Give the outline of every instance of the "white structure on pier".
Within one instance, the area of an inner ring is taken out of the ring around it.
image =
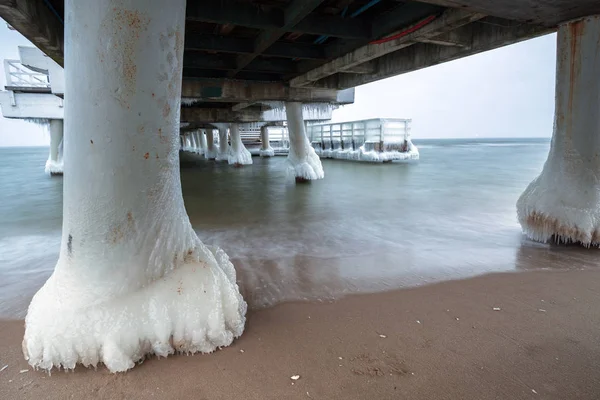
[[[419,160],[419,153],[417,148],[410,140],[410,119],[368,119],[341,123],[332,123],[309,125],[307,134],[316,153],[322,157],[360,161],[375,162],[385,162],[405,160]]]
[[[19,60],[8,59],[4,61],[5,76],[6,82],[5,91],[0,91],[0,109],[4,117],[42,122],[49,127],[50,135],[50,148],[49,155],[45,168],[46,173],[52,175],[59,175],[63,173],[62,147],[64,110],[63,106],[64,88],[64,72],[63,68],[36,48],[19,46]]]

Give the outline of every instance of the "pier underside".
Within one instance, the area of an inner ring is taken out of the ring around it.
[[[186,5],[182,95],[183,101],[182,122],[246,122],[260,120],[264,112],[273,108],[272,101],[286,102],[345,104],[353,102],[353,87],[520,41],[556,30],[559,23],[600,12],[600,4],[594,0],[557,0],[538,2],[475,0],[428,0],[420,1],[370,0],[222,0],[211,2],[200,0],[188,0]],[[0,16],[59,64],[64,64],[64,0],[0,0]]]

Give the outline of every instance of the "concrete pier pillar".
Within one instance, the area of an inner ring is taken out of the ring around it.
[[[258,154],[262,157],[273,157],[274,155],[274,149],[270,146],[269,137],[268,127],[269,126],[265,125],[261,127],[261,148]]]
[[[80,363],[90,367],[102,362],[112,372],[129,370],[148,354],[167,356],[174,353],[211,352],[232,342],[244,329],[246,305],[239,292],[233,266],[222,249],[204,246],[192,228],[184,206],[180,181],[178,143],[186,6],[185,0],[65,0],[65,89],[69,99],[65,103],[65,164],[62,239],[59,258],[53,274],[33,298],[27,313],[23,351],[30,365],[43,369],[59,368],[72,369]]]
[[[228,159],[228,163],[231,165],[239,166],[252,164],[252,158],[251,154],[245,147],[241,139],[238,123],[232,123],[230,126],[231,144],[231,148],[230,153]]]
[[[195,132],[192,132],[188,135],[190,136],[191,146],[191,152],[196,153],[197,153],[199,148],[197,139],[196,138]]]
[[[201,153],[202,155],[206,156],[206,152],[208,147],[207,145],[207,141],[206,136],[202,130],[198,130],[198,135],[200,142],[201,150],[202,148]]]
[[[200,154],[204,154],[204,150],[203,141],[201,138],[201,132],[198,130],[193,133],[195,139],[196,145],[196,153]]]
[[[587,246],[600,244],[600,163],[600,16],[591,16],[561,25],[557,37],[557,60],[554,131],[548,158],[540,175],[527,188],[517,202],[518,219],[526,235],[534,240],[543,242],[554,240],[561,242],[575,242]]]
[[[229,156],[230,148],[228,141],[228,130],[227,126],[220,126],[218,130],[219,138],[219,151],[216,160],[219,161],[227,161]]]
[[[205,157],[210,160],[215,160],[218,152],[216,147],[214,143],[214,133],[213,129],[208,129],[203,131],[206,138],[206,142]]]
[[[63,158],[60,152],[61,144],[63,140],[63,120],[55,119],[51,119],[49,124],[50,138],[50,146],[49,157],[45,165],[45,173],[51,175],[63,175]]]
[[[298,102],[286,102],[286,113],[290,144],[290,148],[288,157],[288,161],[293,169],[295,174],[296,182],[302,182],[324,178],[324,172],[322,166],[321,161],[310,144],[306,136],[302,110],[302,103]]]

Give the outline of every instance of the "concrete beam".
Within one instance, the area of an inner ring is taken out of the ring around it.
[[[276,122],[281,122],[286,120],[286,114],[283,102],[275,107],[270,106],[264,107],[260,105],[251,105],[245,108],[235,111],[231,109],[217,108],[182,107],[180,120],[188,127],[199,127],[205,124],[209,124],[221,122],[267,122],[271,123]],[[317,121],[328,120],[332,118],[332,112],[336,107],[326,103],[304,103],[302,108],[303,118],[307,121]]]
[[[453,32],[456,37],[460,37],[462,42],[470,38],[465,47],[449,46],[442,46],[426,43],[417,43],[411,46],[383,56],[376,60],[372,61],[376,65],[377,72],[372,74],[338,74],[314,83],[320,87],[341,89],[353,87],[439,64],[518,42],[552,32],[553,29],[537,25],[519,24],[508,27],[503,27],[496,24],[488,24],[481,21],[464,26]]]
[[[472,12],[481,13],[506,19],[513,20],[540,25],[551,28],[555,28],[560,23],[586,16],[600,14],[600,2],[597,0],[527,0],[529,1],[518,0],[419,0],[420,2],[433,4],[447,7],[460,8]]]
[[[201,54],[194,52],[187,52],[183,61],[185,69],[197,68],[207,70],[237,70],[238,65],[235,56],[230,54]],[[263,72],[284,74],[285,73],[293,73],[297,71],[298,63],[291,60],[279,59],[256,59],[245,66],[245,70]]]
[[[184,79],[182,86],[182,97],[207,102],[255,103],[263,101],[287,101],[310,102],[325,102],[337,104],[348,104],[354,102],[354,91],[337,92],[337,90],[308,88],[292,88],[281,82],[252,82],[228,79],[202,79],[198,80]]]
[[[282,9],[267,9],[248,2],[244,2],[233,0],[220,0],[218,1],[199,1],[187,3],[186,20],[208,22],[220,24],[231,24],[263,30],[269,30],[280,29],[294,18],[285,15]],[[370,27],[358,19],[343,18],[339,16],[329,16],[309,15],[291,28],[291,32],[359,39],[370,38]],[[296,0],[300,8],[305,7],[304,2],[308,5],[314,1]]]
[[[206,34],[191,33],[186,35],[185,40],[186,57],[191,54],[188,50],[212,51],[236,54],[248,54],[255,53],[254,40],[249,38],[240,38]],[[275,42],[261,54],[268,56],[292,58],[307,59],[325,59],[324,49],[320,47],[314,46],[308,44],[285,42]]]
[[[41,0],[0,0],[0,17],[3,19],[62,67],[64,65],[64,31],[62,23]]]
[[[399,38],[385,43],[377,44],[369,44],[359,48],[347,54],[310,71],[291,80],[289,85],[296,87],[309,86],[313,82],[317,81],[326,77],[359,65],[412,45],[418,40],[432,38],[439,35],[485,17],[485,15],[467,12],[460,10],[448,10],[431,22],[415,31]]]
[[[238,57],[236,68],[228,74],[231,77],[235,76],[239,71],[245,68],[255,61],[255,58],[261,54],[313,11],[317,7],[325,0],[293,0],[284,11],[284,19],[283,24],[280,28],[267,30],[260,33],[258,37],[254,42],[254,50],[252,53]]]
[[[238,122],[251,122],[260,121],[262,117],[262,110],[250,107],[240,111],[234,111],[224,108],[208,108],[182,107],[180,119],[183,122],[189,122],[191,127],[196,123]]]

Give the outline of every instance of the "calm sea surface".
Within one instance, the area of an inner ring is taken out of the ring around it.
[[[549,149],[549,140],[415,140],[421,152],[419,163],[375,165],[342,161],[324,160],[325,180],[297,186],[287,170],[285,158],[255,159],[252,167],[236,168],[183,155],[182,176],[184,200],[192,223],[203,242],[224,248],[235,264],[243,293],[252,307],[265,307],[282,301],[305,300],[325,301],[350,293],[379,291],[440,280],[462,278],[490,272],[543,268],[581,268],[597,264],[595,253],[574,247],[566,248],[535,244],[524,239],[516,219],[515,203],[522,190],[540,171]],[[43,171],[48,148],[0,148],[0,317],[23,317],[30,298],[52,272],[58,256],[62,214],[62,178],[45,176]]]

